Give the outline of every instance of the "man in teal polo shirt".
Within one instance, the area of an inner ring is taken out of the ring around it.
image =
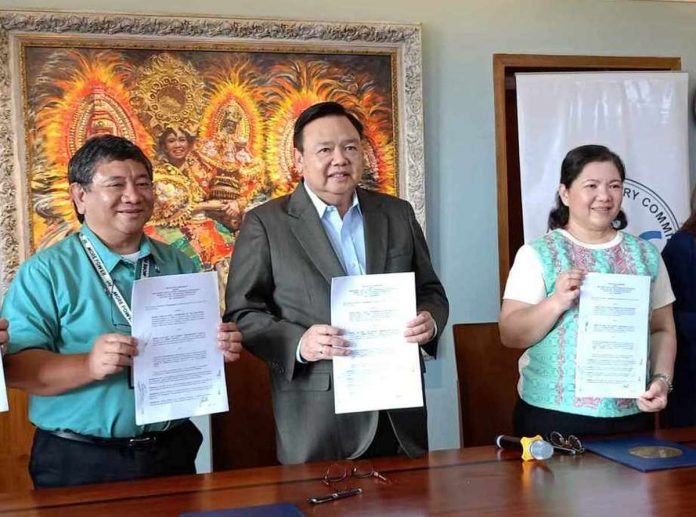
[[[108,135],[92,138],[70,160],[68,170],[71,197],[82,226],[79,232],[40,252],[23,263],[9,289],[2,308],[2,314],[12,329],[5,365],[8,386],[24,389],[31,395],[29,417],[37,428],[30,463],[30,473],[37,488],[133,479],[143,477],[195,473],[194,461],[202,438],[189,419],[141,426],[135,424],[134,393],[129,387],[128,372],[137,351],[135,339],[130,336],[130,296],[135,278],[196,272],[193,263],[184,254],[167,245],[147,238],[142,231],[153,211],[152,165],[139,148],[123,138]],[[228,362],[239,359],[241,336],[234,324],[223,323],[218,330],[218,345]]]

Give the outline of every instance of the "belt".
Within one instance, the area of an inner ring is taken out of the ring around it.
[[[155,445],[164,433],[151,433],[142,435],[137,437],[127,438],[105,438],[79,434],[69,431],[60,430],[56,431],[45,431],[57,437],[68,440],[96,445],[123,446],[133,448],[146,447],[150,447]]]

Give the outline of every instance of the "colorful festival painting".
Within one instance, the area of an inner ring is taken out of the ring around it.
[[[67,195],[66,173],[68,159],[91,136],[109,132],[135,141],[154,162],[156,208],[145,233],[179,248],[204,270],[226,269],[244,212],[255,205],[293,190],[299,179],[292,162],[292,127],[300,111],[322,100],[337,100],[356,113],[365,124],[365,187],[393,194],[396,190],[395,136],[393,131],[390,56],[366,55],[362,56],[223,52],[183,52],[29,47],[26,53],[28,122],[32,217],[32,244],[36,250],[52,244],[80,228]]]
[[[218,41],[191,38],[192,28],[218,32],[210,20],[188,20],[192,27],[173,25],[189,35],[143,41],[133,38],[96,36],[93,27],[117,23],[119,16],[74,15],[66,18],[26,13],[20,22],[35,28],[43,24],[74,23],[77,16],[83,30],[69,35],[7,30],[11,15],[0,15],[0,52],[6,44],[13,53],[16,69],[0,69],[0,80],[5,73],[12,78],[14,129],[19,125],[13,162],[20,231],[9,231],[21,241],[20,259],[51,245],[80,228],[68,195],[67,166],[70,157],[90,136],[108,133],[126,137],[141,147],[153,163],[156,197],[155,211],[145,233],[179,248],[204,270],[218,270],[223,287],[236,237],[245,212],[266,201],[293,191],[300,178],[293,164],[292,127],[300,112],[316,102],[331,100],[342,103],[364,123],[364,171],[362,187],[408,198],[422,219],[422,117],[420,103],[409,104],[409,97],[420,99],[420,29],[416,26],[393,26],[342,24],[322,26],[328,40],[352,34],[351,41],[300,41],[295,37],[304,30],[316,32],[317,26],[301,22],[285,22],[273,41],[255,37]],[[166,20],[182,23],[178,18],[126,17],[120,27],[147,35]],[[272,21],[244,21],[236,30],[271,27]],[[412,61],[417,54],[415,79],[404,70],[404,62]],[[368,40],[375,37],[398,40],[382,42],[360,41],[356,29]],[[0,243],[7,230],[0,227]],[[6,166],[0,155],[0,170]]]

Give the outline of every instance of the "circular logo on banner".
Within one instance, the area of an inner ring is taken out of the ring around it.
[[[666,202],[653,190],[641,183],[632,179],[624,180],[622,207],[627,215],[629,232],[651,242],[661,250],[669,238],[679,229],[679,224],[673,212]]]

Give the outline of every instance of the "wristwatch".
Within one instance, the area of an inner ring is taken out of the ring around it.
[[[661,373],[656,373],[651,376],[649,384],[652,384],[655,380],[659,380],[663,382],[667,387],[668,393],[671,393],[673,390],[673,386],[671,377],[669,375]]]

